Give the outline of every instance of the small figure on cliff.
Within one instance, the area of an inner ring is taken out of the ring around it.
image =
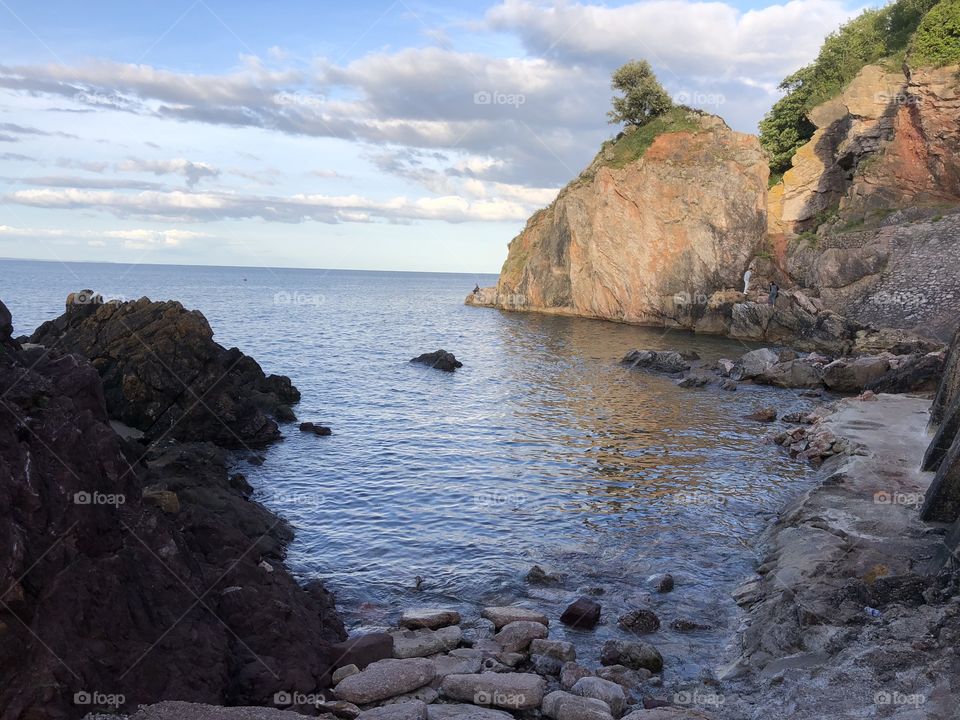
[[[480,290],[480,288],[479,284],[477,284],[474,289],[473,292],[474,295],[479,294]]]
[[[743,291],[744,296],[749,292],[750,280],[752,272],[749,268],[744,274],[743,279],[744,286]]]
[[[771,281],[769,288],[769,292],[768,301],[770,305],[775,305],[780,289],[778,285],[775,281]]]

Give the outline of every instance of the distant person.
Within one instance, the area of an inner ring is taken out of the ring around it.
[[[744,274],[743,279],[744,286],[743,289],[743,294],[747,294],[749,290],[750,279],[752,274],[752,271],[748,269]]]
[[[769,292],[768,301],[770,305],[775,305],[780,289],[778,285],[775,281],[771,281],[769,288]]]
[[[473,292],[474,295],[479,294],[480,290],[480,286],[477,284],[474,289]]]

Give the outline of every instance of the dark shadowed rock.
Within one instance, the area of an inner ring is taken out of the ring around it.
[[[960,433],[960,397],[957,397],[946,413],[941,423],[937,426],[934,436],[926,450],[921,469],[925,471],[937,471],[955,439]]]
[[[592,599],[585,597],[580,597],[568,606],[562,614],[560,619],[561,623],[580,629],[591,629],[595,627],[599,621],[601,613],[601,605]]]
[[[890,368],[889,362],[885,357],[866,356],[853,359],[839,359],[830,363],[823,368],[822,380],[824,385],[831,390],[838,393],[860,393],[870,384],[877,381],[886,375]]]
[[[452,372],[463,366],[462,362],[458,361],[453,354],[442,349],[429,353],[425,353],[410,360],[411,363],[423,364],[433,368],[448,372]]]
[[[228,475],[226,452],[210,443],[179,444],[169,439],[149,449],[113,432],[100,373],[79,355],[22,350],[0,355],[0,390],[6,411],[0,413],[0,504],[8,510],[0,516],[0,585],[5,593],[0,619],[0,715],[13,718],[78,718],[86,711],[73,704],[74,693],[93,690],[125,696],[124,710],[172,699],[214,704],[267,705],[279,691],[310,692],[326,684],[332,667],[331,644],[345,637],[330,594],[318,582],[301,587],[283,567],[282,559],[292,534],[288,525],[239,491]]]
[[[651,610],[642,608],[633,610],[621,616],[618,620],[618,626],[627,631],[639,634],[653,633],[660,628],[661,624],[659,617]]]
[[[657,649],[650,644],[639,641],[608,640],[603,644],[601,651],[601,663],[606,666],[617,665],[622,665],[635,670],[646,669],[654,673],[661,672],[663,665],[663,658]]]
[[[933,392],[937,390],[944,368],[944,353],[930,353],[929,354],[908,356],[900,362],[896,368],[892,368],[882,376],[866,384],[865,389],[877,393],[892,393]]]
[[[311,422],[304,422],[299,424],[299,430],[302,432],[311,433],[320,436],[328,436],[332,434],[332,430],[329,427]]]
[[[364,635],[356,636],[330,646],[335,668],[350,665],[355,665],[361,669],[376,661],[393,658],[394,646],[394,637],[387,633],[371,633]]]
[[[935,425],[940,423],[944,418],[947,411],[960,394],[960,328],[954,335],[947,356],[941,382],[931,409],[931,423]]]
[[[960,435],[954,435],[953,441],[940,463],[934,478],[926,493],[924,502],[920,513],[921,519],[928,521],[945,522],[955,522],[960,516]]]
[[[565,577],[560,574],[548,572],[538,565],[534,565],[528,572],[525,577],[526,582],[532,585],[545,586],[545,587],[561,585]]]
[[[280,438],[276,422],[269,417],[280,406],[298,402],[300,394],[287,377],[265,375],[256,361],[235,348],[229,350],[214,342],[212,329],[199,311],[187,311],[178,301],[154,302],[144,298],[129,302],[71,302],[62,316],[42,324],[28,340],[33,343],[80,355],[89,360],[102,379],[109,416],[143,432],[149,441],[167,437],[190,441],[207,440],[226,447],[260,446]]]
[[[632,350],[623,358],[622,363],[631,367],[670,374],[676,374],[684,372],[690,369],[690,364],[679,351]]]

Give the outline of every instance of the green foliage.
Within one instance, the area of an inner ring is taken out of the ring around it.
[[[915,31],[937,0],[897,0],[886,7],[868,10],[827,37],[816,60],[785,79],[780,86],[786,93],[760,123],[760,142],[770,155],[771,171],[781,173],[790,168],[790,160],[797,149],[811,138],[815,128],[806,115],[815,106],[837,95],[857,74],[864,66],[885,60],[894,63],[904,56]],[[956,4],[959,0],[943,0],[943,4]]]
[[[669,111],[673,104],[671,98],[657,80],[649,63],[644,60],[627,62],[612,75],[611,88],[623,94],[612,98],[613,109],[608,113],[609,123],[614,124],[643,125]]]
[[[702,128],[695,112],[679,107],[673,107],[664,114],[635,129],[630,130],[604,148],[600,153],[605,157],[610,157],[603,163],[614,167],[620,168],[641,157],[660,134],[685,131],[696,132]]]
[[[960,0],[942,0],[928,12],[919,25],[910,48],[910,58],[913,63],[924,65],[944,66],[960,62]]]

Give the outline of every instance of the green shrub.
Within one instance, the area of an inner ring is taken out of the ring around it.
[[[929,11],[921,22],[911,44],[909,57],[912,64],[942,66],[960,62],[960,0],[942,0]]]
[[[613,73],[611,84],[611,88],[623,94],[612,98],[613,109],[607,114],[611,124],[643,125],[669,111],[673,104],[669,95],[658,81],[650,65],[646,60],[628,62]]]

